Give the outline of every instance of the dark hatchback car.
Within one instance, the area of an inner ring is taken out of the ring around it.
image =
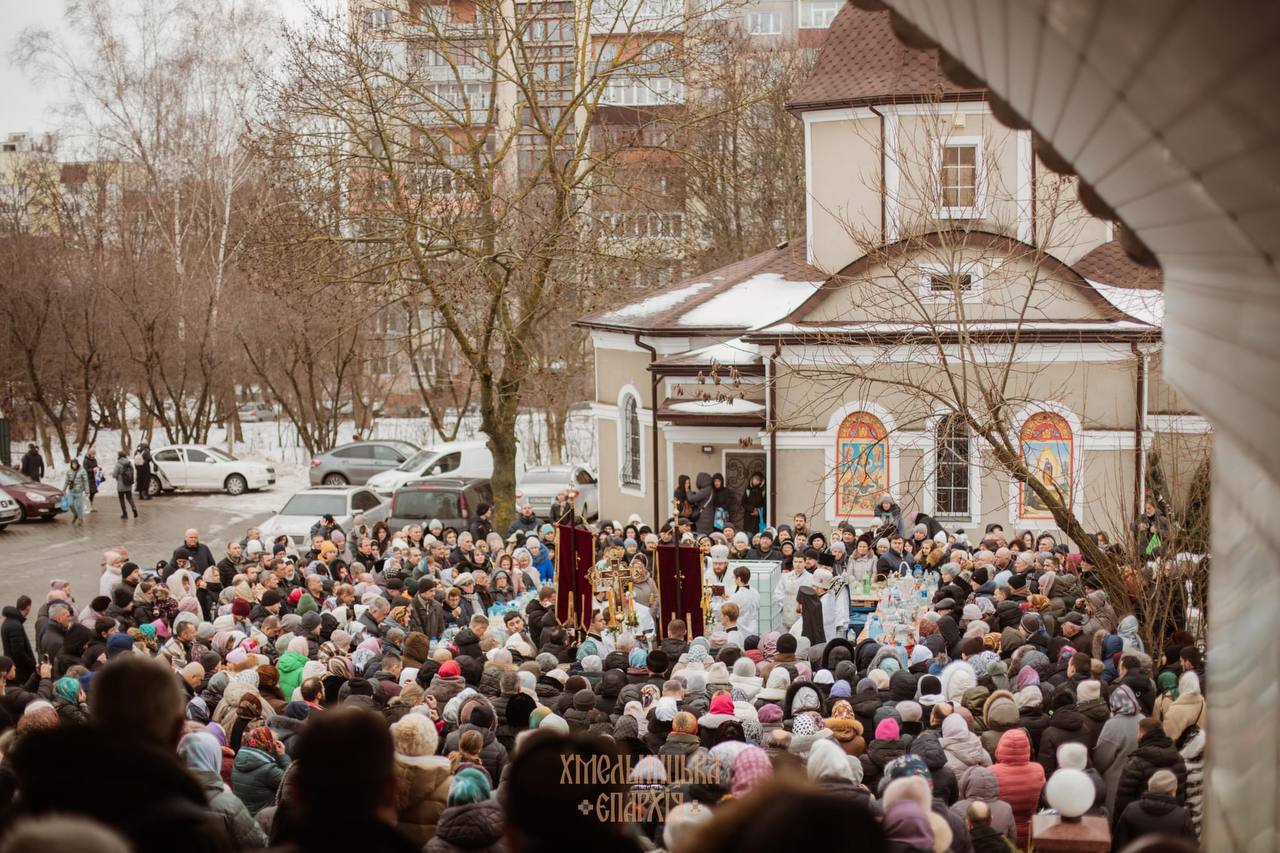
[[[477,512],[480,503],[492,503],[492,492],[489,480],[484,478],[435,478],[411,481],[395,491],[392,498],[388,523],[393,531],[406,525],[419,524],[425,528],[431,520],[438,519],[446,528],[451,527],[459,531],[465,531]]]
[[[60,503],[62,491],[55,486],[31,480],[20,471],[11,467],[0,465],[0,490],[19,505],[20,514],[16,520],[22,521],[52,518],[61,512]]]

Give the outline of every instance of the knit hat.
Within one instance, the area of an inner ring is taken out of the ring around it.
[[[894,718],[887,718],[882,720],[875,726],[875,739],[894,740],[900,738],[900,731],[898,723]]]
[[[766,703],[758,709],[758,718],[761,723],[770,724],[778,724],[782,722],[783,716],[781,707],[773,703]]]
[[[911,700],[904,700],[896,704],[895,708],[904,723],[917,723],[922,720],[923,710],[920,704]]]
[[[486,801],[492,797],[492,789],[487,773],[475,767],[466,767],[459,770],[452,778],[449,789],[447,803],[451,807]]]
[[[697,720],[691,713],[682,711],[676,714],[672,721],[672,725],[671,732],[678,734],[693,735],[697,733]]]
[[[231,611],[234,617],[241,618],[247,618],[251,611],[251,606],[248,600],[238,597],[232,602]]]
[[[932,776],[927,765],[923,759],[917,755],[909,754],[893,760],[884,768],[884,779],[896,779],[917,776],[928,781],[932,789]]]
[[[852,693],[849,682],[845,680],[837,680],[832,686],[829,692],[829,696],[833,698],[850,698]]]
[[[1077,700],[1081,702],[1099,699],[1101,694],[1101,683],[1095,680],[1086,680],[1079,683],[1076,690]]]
[[[443,663],[440,667],[436,674],[443,678],[457,677],[461,676],[461,669],[458,663],[452,659]]]
[[[729,695],[722,692],[716,694],[710,702],[709,713],[731,715],[733,714],[733,701]]]

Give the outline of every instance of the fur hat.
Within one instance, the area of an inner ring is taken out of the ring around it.
[[[406,715],[390,726],[397,761],[421,764],[427,759],[435,757],[438,745],[438,734],[434,724],[427,716],[415,713]]]

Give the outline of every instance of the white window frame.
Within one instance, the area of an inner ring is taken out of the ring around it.
[[[753,11],[748,13],[747,20],[747,29],[749,34],[753,36],[769,36],[782,34],[782,14],[777,11]],[[767,27],[762,25],[767,22]]]
[[[828,0],[799,0],[799,29],[828,29],[840,8],[841,3]],[[818,12],[826,20],[817,23]]]
[[[921,301],[927,303],[952,303],[955,297],[953,291],[935,292],[932,288],[931,278],[938,276],[949,276],[956,272],[943,263],[925,262],[918,266],[917,293]],[[971,284],[969,290],[964,292],[961,300],[966,303],[980,302],[984,299],[986,268],[981,262],[971,262],[963,265],[958,272],[971,276]]]
[[[984,153],[984,139],[981,135],[962,136],[948,135],[935,140],[933,154],[933,174],[937,184],[937,195],[935,201],[935,215],[941,219],[980,219],[985,215],[986,203],[986,167]],[[943,206],[942,170],[944,149],[950,147],[972,147],[975,152],[975,189],[974,204],[970,206]]]
[[[980,455],[981,443],[977,435],[970,429],[968,455],[969,506],[967,515],[939,514],[938,508],[937,459],[938,450],[937,441],[939,426],[952,413],[940,410],[925,421],[925,432],[922,438],[923,449],[924,479],[921,500],[923,513],[934,517],[945,525],[950,523],[977,524],[982,520],[982,476]]]
[[[636,496],[645,496],[646,454],[644,433],[645,419],[641,396],[634,386],[626,385],[619,392],[617,404],[616,442],[617,446],[617,481],[621,493]],[[628,420],[626,412],[627,400],[634,400],[637,420],[639,455],[639,465],[637,483],[629,483],[623,478],[624,462],[628,457],[627,438]]]

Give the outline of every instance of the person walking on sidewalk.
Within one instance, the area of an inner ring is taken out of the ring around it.
[[[135,474],[133,465],[126,451],[122,449],[118,451],[118,457],[112,473],[116,483],[121,515],[121,519],[127,519],[126,502],[135,519],[139,516],[133,496],[133,488],[135,480]]]
[[[63,486],[64,492],[69,502],[68,508],[72,514],[72,527],[78,525],[83,526],[87,505],[89,490],[89,481],[88,474],[77,459],[72,458],[69,463],[70,467],[66,475]]]

